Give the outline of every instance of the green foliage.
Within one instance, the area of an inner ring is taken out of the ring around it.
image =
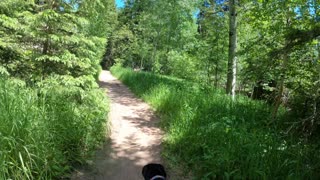
[[[319,102],[319,86],[317,82],[319,81],[319,43],[318,14],[319,3],[315,1],[311,1],[307,3],[303,1],[269,2],[265,1],[260,3],[251,3],[245,4],[250,11],[245,11],[242,17],[248,23],[242,24],[240,30],[243,38],[240,43],[242,48],[240,55],[243,59],[241,75],[244,83],[251,82],[254,87],[261,82],[268,84],[271,82],[276,82],[278,87],[271,87],[265,86],[265,89],[273,89],[273,96],[281,90],[280,86],[284,86],[285,92],[281,93],[282,103],[290,109],[291,115],[294,117],[288,128],[296,131],[297,134],[311,136],[315,133],[319,132],[318,123],[319,112],[318,108]],[[314,14],[308,11],[314,7]],[[275,101],[276,97],[271,97],[272,101]]]
[[[168,54],[168,68],[170,72],[170,74],[176,77],[180,77],[186,79],[192,80],[196,80],[197,77],[196,64],[197,66],[196,62],[197,62],[195,58],[191,56],[186,53],[183,53],[175,51],[170,51]]]
[[[90,26],[86,26],[87,35],[108,38],[117,24],[117,15],[115,7],[115,1],[111,0],[96,0],[94,1],[85,1],[81,2],[80,9],[81,14],[90,22]]]
[[[250,96],[254,98],[260,97],[275,106],[273,123],[277,118],[277,110],[281,103],[295,117],[292,121],[298,133],[303,134],[304,129],[311,135],[318,131],[319,103],[319,33],[320,5],[318,1],[280,1],[272,0],[270,1],[240,1],[236,4],[238,24],[237,33],[237,55],[236,92]],[[170,1],[161,1],[137,0],[127,2],[125,7],[119,11],[119,23],[108,44],[107,48],[106,59],[108,67],[117,62],[125,66],[177,77],[210,85],[219,88],[225,87],[227,79],[228,39],[230,34],[228,25],[230,8],[228,2],[224,0]]]
[[[130,87],[131,90],[153,106],[161,116],[166,135],[164,141],[164,155],[174,166],[183,164],[187,169],[186,171],[192,170],[196,178],[201,179],[249,179],[287,179],[296,178],[300,179],[309,178],[320,178],[319,170],[320,164],[319,147],[310,143],[301,141],[294,137],[288,136],[278,128],[274,127],[270,127],[266,125],[271,117],[270,111],[271,107],[265,103],[260,101],[254,101],[242,96],[237,96],[235,102],[221,91],[213,89],[207,86],[202,86],[179,79],[142,72],[136,72],[116,66],[111,69],[113,74]]]
[[[113,29],[116,20],[107,17],[116,17],[116,13],[113,0],[104,1],[56,0],[1,0],[0,5],[0,121],[0,179],[50,179],[61,178],[71,171],[73,164],[85,163],[86,159],[90,158],[93,151],[104,139],[106,130],[107,104],[103,93],[99,90],[96,81],[101,70],[100,62],[104,53],[107,37]],[[18,79],[19,83],[9,82],[13,79]]]
[[[191,53],[194,49],[196,39],[194,37],[196,33],[196,25],[193,16],[193,12],[195,9],[195,1],[188,0],[183,2],[175,1],[157,1],[153,2],[146,0],[140,0],[138,1],[128,1],[126,6],[119,14],[119,23],[117,27],[117,31],[113,33],[112,38],[108,45],[107,52],[108,61],[112,63],[107,63],[109,66],[117,60],[119,62],[128,67],[138,68],[166,74],[174,73],[183,77],[188,78],[184,73],[175,73],[172,64],[180,66],[171,60],[169,54],[173,53],[181,58],[187,58],[188,64],[190,64],[196,64],[190,61],[199,61],[193,57]],[[189,65],[189,69],[194,68],[194,65]]]
[[[51,179],[62,176],[71,170],[71,165],[78,163],[82,163],[91,155],[92,151],[104,140],[106,129],[106,123],[105,119],[108,111],[105,96],[103,92],[97,89],[93,89],[85,91],[80,88],[66,88],[71,86],[54,86],[47,85],[45,90],[36,88],[31,89],[26,87],[24,81],[18,81],[6,80],[0,79],[0,120],[1,124],[0,129],[0,179]]]
[[[3,66],[11,76],[22,78],[32,83],[48,78],[52,75],[55,76],[73,76],[73,77],[93,75],[94,76],[99,73],[99,64],[103,54],[106,41],[107,31],[111,31],[111,28],[107,29],[108,23],[94,20],[92,18],[102,15],[106,16],[108,13],[104,14],[103,10],[106,6],[113,7],[107,3],[102,5],[99,1],[90,2],[84,1],[83,2],[73,1],[69,3],[62,1],[45,1],[41,2],[27,1],[27,2],[19,0],[11,1],[6,0],[1,2],[0,11],[5,12],[0,17],[0,25],[1,23],[0,34],[1,38],[0,45],[0,61]],[[73,7],[78,6],[77,10]],[[106,25],[99,26],[101,23]],[[17,3],[20,3],[18,8]]]

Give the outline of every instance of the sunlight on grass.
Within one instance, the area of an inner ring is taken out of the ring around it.
[[[90,156],[95,148],[104,140],[106,129],[106,121],[107,109],[105,95],[99,89],[93,89],[85,91],[81,91],[81,89],[64,87],[52,87],[45,91],[36,88],[32,89],[20,84],[7,80],[0,80],[0,179],[52,179],[63,176],[71,170],[71,165],[82,163]]]
[[[183,164],[187,171],[191,170],[197,178],[204,179],[236,178],[237,179],[247,178],[251,179],[290,178],[298,178],[319,177],[320,173],[316,170],[320,167],[320,154],[316,147],[306,144],[301,143],[297,138],[285,137],[280,129],[275,127],[270,127],[266,124],[270,121],[270,106],[262,101],[255,101],[243,96],[238,96],[233,103],[231,98],[220,91],[209,87],[205,87],[168,77],[142,72],[135,72],[131,70],[116,66],[111,69],[112,73],[129,86],[132,91],[154,107],[162,119],[162,126],[166,132],[164,144],[164,155],[174,166]]]

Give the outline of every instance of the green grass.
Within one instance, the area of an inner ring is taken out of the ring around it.
[[[17,83],[13,81],[0,79],[0,179],[15,179],[19,180],[30,179],[53,179],[65,176],[72,170],[72,166],[83,162],[91,156],[93,151],[104,139],[106,131],[107,103],[105,96],[99,89],[83,90],[81,88],[57,86],[50,87],[46,90],[38,88],[28,88],[22,83]]]
[[[196,179],[285,179],[315,179],[320,178],[320,155],[319,144],[309,144],[298,139],[284,134],[279,127],[286,119],[279,119],[277,125],[272,127],[266,125],[271,119],[270,106],[261,101],[254,101],[239,95],[234,102],[222,92],[209,87],[205,87],[179,79],[142,72],[137,72],[116,66],[111,68],[112,73],[127,85],[136,94],[154,107],[161,117],[163,129],[166,133],[164,141],[164,150],[163,154],[173,167],[183,164],[187,172],[192,171]],[[283,113],[281,117],[286,117]]]

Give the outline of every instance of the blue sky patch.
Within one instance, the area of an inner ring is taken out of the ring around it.
[[[116,4],[116,7],[119,8],[123,8],[125,5],[124,0],[115,0]]]

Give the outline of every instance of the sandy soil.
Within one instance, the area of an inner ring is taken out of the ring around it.
[[[109,120],[111,123],[111,134],[110,141],[105,144],[103,148],[96,153],[95,159],[91,166],[81,170],[76,171],[71,179],[88,180],[142,180],[141,170],[144,165],[151,162],[161,163],[162,162],[160,157],[162,133],[158,126],[159,119],[154,114],[151,108],[145,103],[136,97],[120,82],[116,79],[107,71],[103,71],[100,76],[100,84],[101,88],[105,89],[110,99],[110,108]]]

